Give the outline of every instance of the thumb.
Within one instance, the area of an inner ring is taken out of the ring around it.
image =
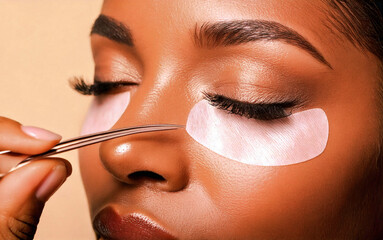
[[[62,184],[71,173],[71,168],[70,163],[63,159],[53,159],[37,160],[33,161],[11,173],[5,177],[0,181],[0,239],[5,239],[9,240],[18,239],[33,239],[45,203],[50,197]]]

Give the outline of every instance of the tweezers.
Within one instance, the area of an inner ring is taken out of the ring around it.
[[[116,129],[94,133],[94,134],[85,135],[60,142],[51,149],[43,153],[30,156],[20,162],[14,167],[6,173],[0,175],[0,179],[2,178],[11,172],[31,161],[62,153],[83,147],[98,143],[117,138],[121,137],[140,133],[160,131],[173,130],[185,127],[181,125],[167,124],[160,124],[158,125],[146,125],[131,127]],[[1,154],[12,153],[8,149],[0,152],[0,156]]]

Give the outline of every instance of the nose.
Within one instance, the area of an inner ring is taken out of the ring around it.
[[[101,144],[100,149],[100,158],[105,168],[112,174],[114,178],[123,183],[134,186],[148,186],[163,191],[170,191],[170,192],[182,190],[188,184],[188,170],[185,158],[183,159],[182,154],[177,146],[177,131],[183,130],[172,130],[168,132],[158,132],[144,133],[110,141]]]
[[[189,179],[189,165],[186,152],[187,148],[185,143],[187,138],[186,130],[182,129],[154,132],[142,133],[108,141],[101,144],[99,151],[101,161],[105,168],[114,178],[122,183],[135,187],[146,186],[159,190],[172,192],[181,190],[187,186]],[[176,115],[174,109],[185,109],[185,106],[176,106],[183,101],[176,101],[160,95],[159,94],[153,95],[143,89],[137,91],[125,112],[117,123],[114,128],[133,126],[148,124],[159,124],[163,123],[174,124],[184,124],[188,115],[181,112],[184,110],[178,111]],[[155,104],[149,104],[155,102]]]

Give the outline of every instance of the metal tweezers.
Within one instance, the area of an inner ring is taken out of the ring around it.
[[[6,173],[0,175],[0,179],[30,161],[43,158],[76,149],[98,143],[120,137],[141,133],[159,131],[174,130],[185,127],[181,125],[167,124],[160,124],[158,125],[146,125],[131,127],[116,129],[94,133],[94,134],[85,135],[60,142],[51,149],[43,153],[35,155],[30,156],[20,162],[14,167]],[[8,149],[0,152],[1,154],[12,153]]]

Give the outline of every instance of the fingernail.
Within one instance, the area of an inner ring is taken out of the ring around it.
[[[56,140],[60,140],[61,138],[61,136],[52,132],[41,128],[30,126],[21,126],[22,131],[28,135],[33,137],[37,139],[44,140],[49,140],[47,141]]]
[[[61,165],[57,165],[57,166],[53,168],[51,172],[43,181],[36,192],[36,198],[41,201],[45,202],[56,192],[59,187],[63,184],[67,177],[67,171],[65,166]]]

